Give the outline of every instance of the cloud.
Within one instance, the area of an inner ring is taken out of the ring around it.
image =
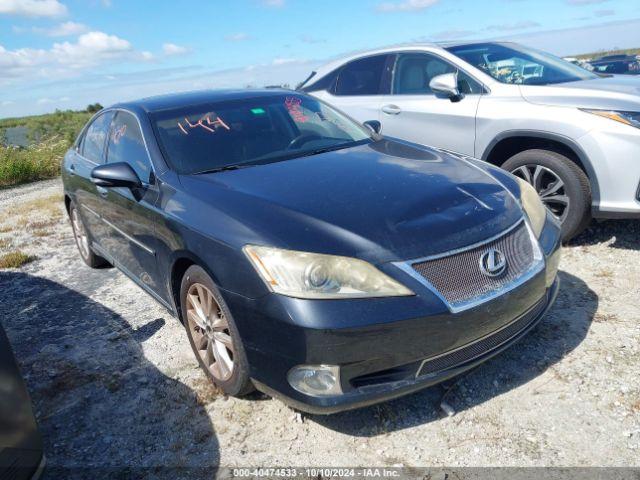
[[[114,35],[109,35],[103,32],[97,31],[93,31],[81,35],[76,43],[65,42],[61,43],[54,43],[52,50],[53,55],[60,63],[71,66],[91,65],[102,59],[121,56],[124,53],[134,50],[129,42]]]
[[[4,14],[31,17],[57,17],[67,15],[67,8],[57,0],[0,0],[0,14]]]
[[[103,32],[93,31],[81,35],[76,42],[70,42],[54,43],[49,50],[43,49],[23,48],[15,50],[8,50],[0,45],[0,78],[23,78],[36,76],[47,77],[51,75],[66,76],[74,70],[86,68],[117,59],[128,58],[132,59],[141,56],[134,51],[132,46],[129,42],[114,35],[109,35]]]
[[[262,0],[262,4],[265,6],[272,8],[280,8],[284,6],[285,4],[285,0]]]
[[[597,17],[602,17],[615,15],[615,11],[612,9],[601,9],[603,10],[598,10],[594,12],[594,16]]]
[[[400,2],[389,2],[380,4],[377,6],[377,10],[383,12],[397,12],[418,11],[426,9],[435,5],[440,0],[405,0]]]
[[[539,27],[540,25],[539,23],[532,21],[521,21],[513,23],[506,24],[502,24],[492,25],[485,28],[485,30],[490,31],[513,31],[522,30],[530,28]]]
[[[609,0],[566,0],[566,3],[573,6],[577,6],[590,5],[603,3]]]
[[[168,56],[183,55],[189,52],[188,48],[171,43],[164,43],[162,47],[163,53]]]
[[[307,34],[303,34],[299,36],[299,40],[303,43],[308,44],[312,44],[325,43],[326,39],[317,38]]]
[[[458,39],[471,36],[475,34],[476,32],[470,30],[456,29],[450,29],[441,31],[434,34],[426,39],[441,40],[451,40]]]
[[[226,41],[235,42],[239,42],[244,41],[249,39],[250,37],[249,35],[243,32],[239,32],[237,33],[228,35],[224,37]]]
[[[272,61],[272,65],[277,66],[285,65],[286,64],[297,63],[301,61],[301,60],[293,58],[276,58]]]
[[[0,106],[8,106],[13,105],[16,103],[13,101],[9,100],[5,100],[1,102],[0,101]]]
[[[529,33],[504,35],[494,39],[501,40],[516,41],[525,45],[544,50],[559,56],[572,55],[617,49],[630,48],[637,46],[638,40],[637,32],[640,31],[640,18],[628,20],[600,23],[565,29],[538,31]]]
[[[45,97],[38,99],[36,103],[39,105],[42,105],[56,103],[63,103],[68,102],[72,99],[71,98],[67,96],[64,96],[54,99],[47,97]]]
[[[57,25],[50,28],[45,28],[33,27],[32,30],[34,33],[38,33],[53,37],[75,36],[89,31],[89,28],[84,24],[71,21],[68,21]]]
[[[17,84],[9,91],[5,89],[0,90],[4,98],[14,101],[13,105],[0,106],[0,118],[11,117],[50,112],[56,109],[83,108],[88,104],[99,102],[104,105],[155,95],[200,89],[256,87],[287,84],[294,86],[308,76],[309,72],[316,68],[320,61],[291,60],[275,66],[271,62],[255,65],[250,69],[243,67],[224,69],[204,68],[198,65],[184,66],[173,68],[156,68],[117,74],[117,81],[111,81],[105,77],[106,73],[95,73],[91,70],[84,73],[71,83],[65,79],[48,79],[44,81],[33,81]],[[38,104],[38,98],[46,98],[54,101],[50,103]],[[71,99],[68,103],[56,99],[67,96]]]

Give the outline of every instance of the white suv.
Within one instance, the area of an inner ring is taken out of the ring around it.
[[[362,122],[376,120],[381,123],[385,135],[432,146],[475,157],[500,166],[532,183],[550,211],[562,221],[564,239],[568,239],[580,232],[593,216],[603,218],[640,218],[640,77],[598,75],[549,54],[510,43],[473,43],[449,45],[412,45],[386,48],[351,56],[321,67],[298,87],[336,106]]]

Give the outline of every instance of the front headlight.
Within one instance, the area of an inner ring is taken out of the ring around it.
[[[546,209],[535,189],[526,181],[516,176],[516,179],[520,187],[520,198],[523,208],[529,219],[531,227],[536,236],[538,238],[544,227],[546,217]]]
[[[613,120],[633,127],[640,128],[640,112],[622,111],[603,110],[593,109],[581,109],[582,111],[593,114]]]
[[[407,296],[414,293],[367,262],[354,258],[287,250],[263,246],[247,245],[243,250],[269,288],[276,293],[299,298],[330,299],[374,297]]]

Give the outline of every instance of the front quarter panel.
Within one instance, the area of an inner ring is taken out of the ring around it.
[[[476,142],[475,153],[477,157],[485,158],[496,139],[508,136],[509,132],[552,133],[558,136],[574,140],[579,138],[587,133],[591,127],[585,120],[584,113],[575,107],[537,105],[526,101],[521,95],[517,85],[501,85],[501,88],[494,88],[490,94],[482,96],[478,107],[476,123]]]
[[[206,269],[220,288],[241,293],[247,297],[256,298],[267,293],[267,288],[260,279],[242,251],[237,239],[242,238],[251,238],[252,234],[246,227],[214,206],[202,201],[182,190],[178,175],[168,170],[160,182],[160,200],[158,206],[163,216],[157,227],[159,272],[166,272],[166,289],[171,296],[171,276],[175,263],[181,259],[189,259]]]

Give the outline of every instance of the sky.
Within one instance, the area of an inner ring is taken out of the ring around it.
[[[231,0],[0,0],[0,118],[44,113],[59,109],[81,109],[97,101],[104,105],[162,93],[209,88],[227,88],[289,83],[291,87],[305,78],[316,66],[354,51],[407,42],[496,39],[514,40],[561,56],[618,48],[640,47],[640,1],[632,0]]]

